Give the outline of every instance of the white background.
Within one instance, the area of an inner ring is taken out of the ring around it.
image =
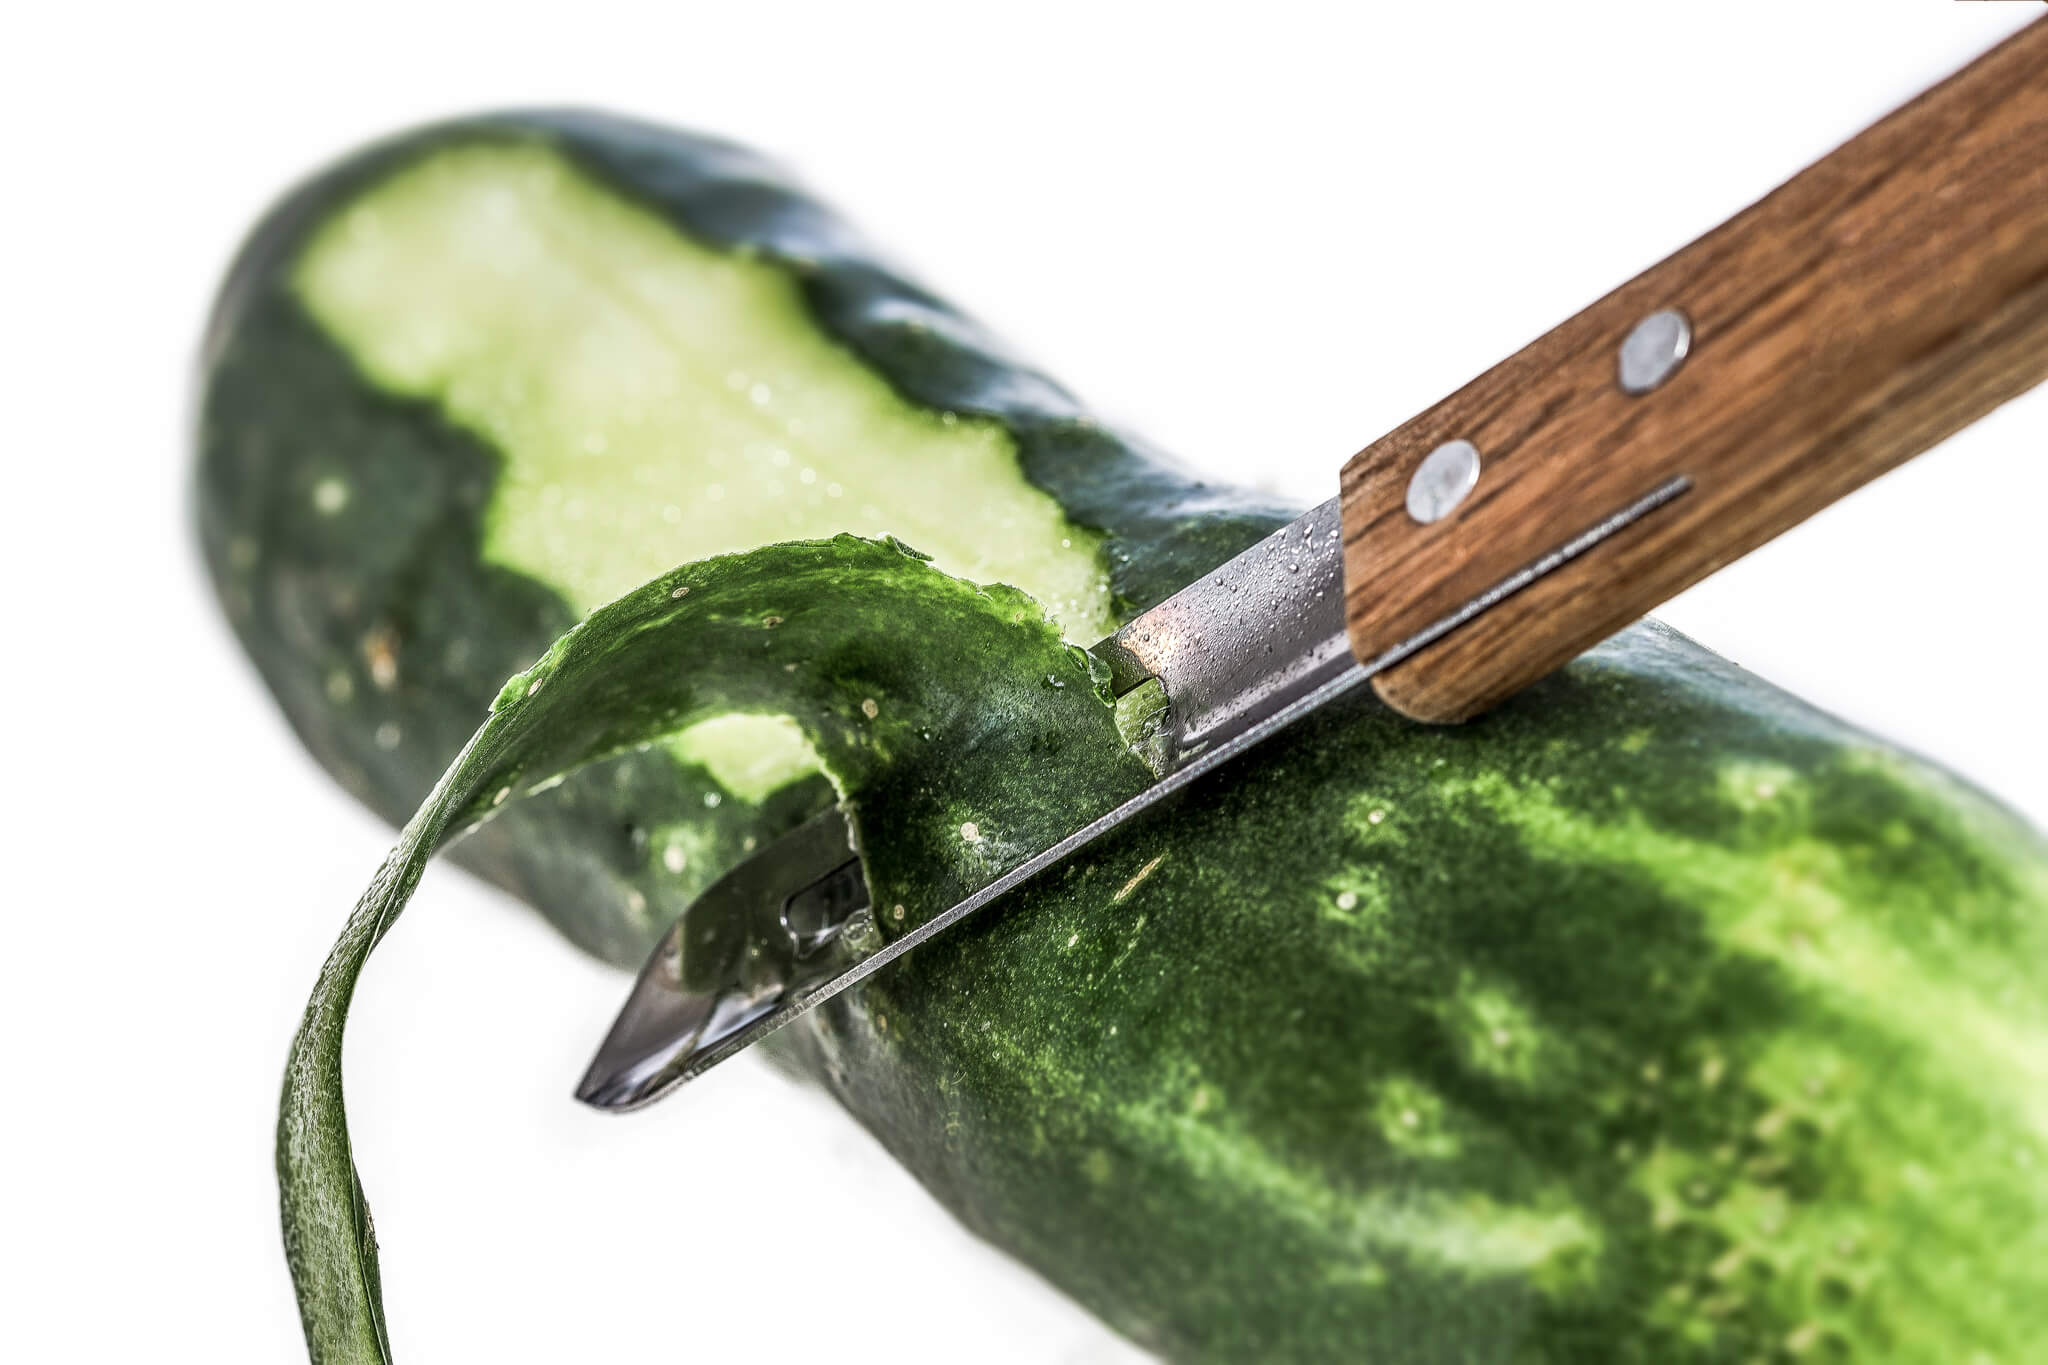
[[[197,570],[185,506],[193,348],[210,293],[237,237],[286,183],[367,137],[431,116],[507,103],[588,102],[723,133],[780,153],[893,252],[1099,406],[1214,473],[1320,500],[1345,457],[2040,12],[2039,4],[1887,0],[1249,6],[1214,20],[1201,7],[724,4],[136,6],[126,12],[42,5],[11,16],[2,63],[6,560],[13,628],[4,681],[11,785],[0,963],[7,1350],[12,1359],[290,1361],[301,1352],[276,1230],[269,1144],[283,1050],[323,952],[391,837],[303,758],[219,619]],[[606,1120],[567,1096],[625,984],[499,895],[441,870],[366,975],[348,1045],[356,1152],[379,1217],[394,1343],[408,1362],[699,1359],[1122,1361],[1134,1354],[1032,1277],[967,1237],[838,1112],[747,1058],[658,1111]],[[2048,824],[2048,755],[2039,696],[2048,391],[2038,392],[1673,604],[1663,615],[1744,664],[1962,770]]]

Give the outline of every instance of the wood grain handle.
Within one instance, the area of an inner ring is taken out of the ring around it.
[[[1689,489],[1374,679],[1388,703],[1420,721],[1462,721],[1513,694],[1685,588],[2048,377],[2048,20],[2039,20],[1737,215],[1352,458],[1341,477],[1347,620],[1353,652],[1363,662],[1393,648],[1657,488],[1683,478]],[[1622,344],[1646,317],[1670,309],[1690,320],[1690,351],[1662,386],[1633,397],[1618,379]],[[1422,525],[1406,508],[1412,474],[1432,450],[1460,439],[1478,448],[1481,469],[1472,490],[1443,519]]]

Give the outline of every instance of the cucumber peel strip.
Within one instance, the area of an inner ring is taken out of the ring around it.
[[[1063,640],[1033,598],[1005,585],[982,587],[941,573],[899,542],[842,536],[727,555],[676,570],[597,611],[557,641],[539,663],[507,684],[482,725],[407,824],[328,955],[290,1052],[276,1138],[284,1241],[313,1362],[390,1362],[373,1227],[347,1131],[342,1079],[342,1031],[362,965],[405,907],[431,855],[514,799],[580,767],[723,714],[786,714],[803,730],[851,815],[875,902],[907,907],[887,931],[904,932],[1031,855],[1035,831],[1077,825],[1147,786],[1153,775],[1120,736],[1102,665]]]

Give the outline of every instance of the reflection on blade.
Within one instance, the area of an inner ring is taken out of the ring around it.
[[[850,826],[835,805],[728,872],[697,898],[669,930],[653,953],[575,1093],[578,1099],[607,1110],[628,1110],[642,1106],[689,1077],[698,1061],[805,991],[842,971],[879,945],[861,865],[852,854]]]

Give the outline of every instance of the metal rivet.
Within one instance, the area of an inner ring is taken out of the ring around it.
[[[1481,468],[1480,452],[1471,441],[1459,439],[1438,445],[1415,469],[1406,493],[1406,509],[1417,523],[1430,524],[1450,514],[1476,486]]]
[[[1651,314],[1639,321],[1621,345],[1618,357],[1618,380],[1623,391],[1633,396],[1647,394],[1664,384],[1683,364],[1692,346],[1692,327],[1685,314],[1675,309],[1665,309]]]

